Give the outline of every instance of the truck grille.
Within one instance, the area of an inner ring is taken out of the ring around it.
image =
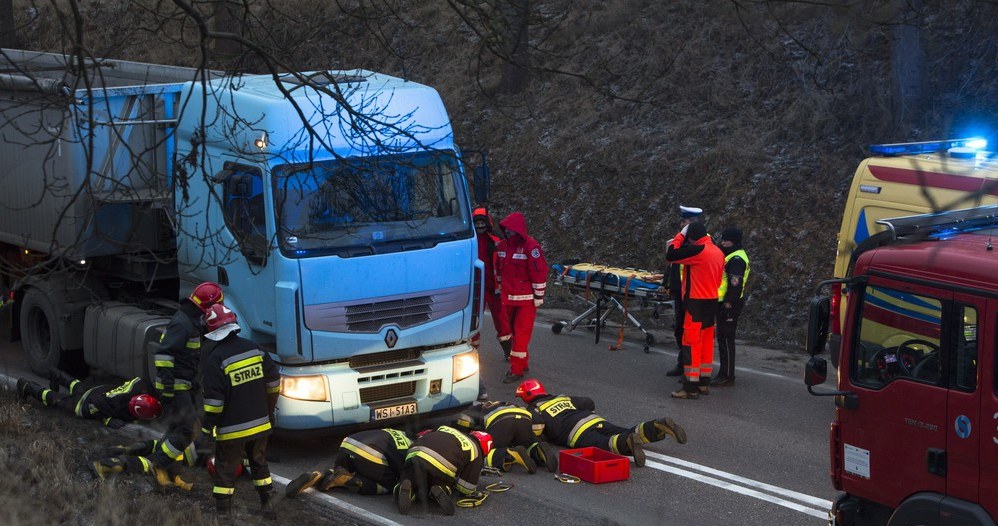
[[[346,319],[348,331],[371,333],[379,331],[384,325],[391,324],[403,329],[415,326],[428,321],[433,310],[433,299],[430,295],[412,298],[350,306],[346,308]]]
[[[399,398],[412,397],[415,393],[416,382],[414,381],[400,383],[373,387],[361,388],[360,393],[361,403],[366,404]]]
[[[405,295],[388,296],[368,299],[362,302],[340,302],[308,305],[304,306],[304,320],[307,327],[312,330],[346,333],[377,333],[387,326],[393,326],[402,329],[414,327],[460,312],[467,307],[471,299],[471,288],[469,284]]]
[[[417,349],[404,349],[354,356],[349,359],[349,366],[354,369],[359,369],[416,360],[420,358],[421,354]]]

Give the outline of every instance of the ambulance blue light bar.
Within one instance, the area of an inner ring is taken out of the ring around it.
[[[970,138],[938,141],[915,142],[907,143],[873,144],[868,147],[870,154],[884,156],[893,156],[908,155],[924,153],[933,153],[941,151],[945,151],[955,147],[964,147],[973,148],[979,150],[986,148],[987,142],[984,138],[977,137]]]

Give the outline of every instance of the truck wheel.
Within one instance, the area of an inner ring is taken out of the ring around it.
[[[48,375],[49,371],[58,367],[62,357],[62,350],[59,340],[54,307],[48,297],[38,289],[30,289],[25,295],[21,303],[20,322],[20,329],[22,341],[22,346],[27,356],[28,363],[33,372],[44,377]]]

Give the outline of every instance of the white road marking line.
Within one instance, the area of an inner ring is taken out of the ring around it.
[[[374,512],[346,502],[327,493],[315,491],[312,496],[327,504],[363,521],[388,526],[403,526],[402,524],[378,515]],[[291,480],[272,473],[271,477],[274,481],[286,486]]]
[[[831,502],[748,479],[698,466],[703,471],[711,471],[723,474],[724,478],[739,479],[760,489],[765,488],[769,491],[775,491],[783,496],[772,495],[731,482],[693,472],[677,467],[653,461],[647,461],[646,466],[687,478],[736,493],[755,498],[824,520],[828,519],[828,511],[831,507]],[[782,496],[799,500],[807,500],[828,505],[823,509],[812,508],[786,498]],[[647,455],[657,457],[662,456],[646,451]]]
[[[703,472],[715,476],[784,496],[797,501],[822,508],[830,509],[832,505],[831,501],[823,499],[765,483],[730,473],[705,466],[677,458],[646,450],[646,456],[690,469]]]

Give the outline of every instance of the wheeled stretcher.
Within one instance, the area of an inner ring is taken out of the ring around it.
[[[555,276],[554,285],[570,287],[574,295],[587,302],[590,307],[572,320],[556,322],[551,326],[555,335],[565,331],[572,331],[584,322],[584,327],[595,332],[596,344],[600,340],[601,329],[606,327],[607,320],[614,310],[619,311],[624,317],[618,328],[617,344],[609,346],[611,350],[620,350],[625,328],[636,328],[645,335],[644,352],[648,352],[655,343],[655,337],[646,330],[628,308],[629,302],[636,302],[641,310],[651,307],[653,317],[658,318],[662,309],[672,309],[673,303],[666,289],[661,285],[662,275],[643,270],[613,267],[588,263],[568,262],[551,266]]]

